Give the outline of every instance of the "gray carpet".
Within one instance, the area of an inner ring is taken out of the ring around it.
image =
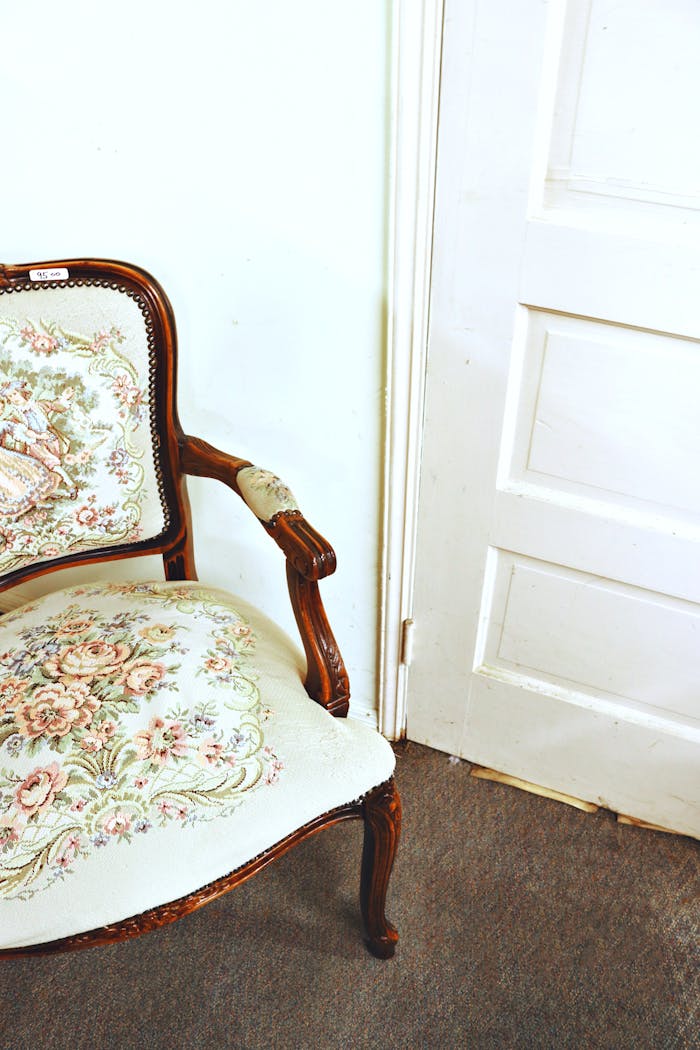
[[[399,758],[398,777],[404,801],[404,840],[392,883],[389,913],[402,935],[394,961],[373,960],[362,946],[356,901],[362,825],[344,824],[320,834],[223,899],[167,929],[121,945],[52,958],[8,961],[0,964],[0,1046],[2,1050],[116,1048],[312,1048],[427,1047],[675,1050],[700,1047],[698,927],[699,867],[696,841],[617,825],[611,813],[585,815],[567,806],[469,777],[467,764],[451,765],[444,755],[412,744]]]

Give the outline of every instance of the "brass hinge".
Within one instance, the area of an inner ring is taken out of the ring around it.
[[[415,623],[413,618],[407,618],[402,622],[401,629],[400,654],[400,663],[406,666],[410,666],[412,662],[415,627]]]

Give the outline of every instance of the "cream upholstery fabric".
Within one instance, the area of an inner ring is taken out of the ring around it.
[[[81,551],[99,549],[160,535],[166,525],[152,447],[151,363],[145,319],[136,299],[119,290],[89,285],[53,288],[38,285],[30,289],[0,292],[0,574]]]
[[[0,948],[36,943],[103,926],[186,894],[231,871],[320,814],[357,798],[392,775],[394,760],[390,747],[376,732],[353,720],[335,719],[307,697],[301,682],[302,658],[278,628],[238,598],[194,583],[103,583],[60,591],[4,616],[0,625]]]
[[[298,510],[298,505],[291,491],[281,479],[269,471],[256,466],[250,466],[240,470],[237,475],[237,483],[247,505],[261,521],[268,522],[277,514],[283,511]]]

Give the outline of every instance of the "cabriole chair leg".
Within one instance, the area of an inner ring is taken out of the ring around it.
[[[385,917],[385,903],[388,884],[399,841],[401,825],[401,805],[399,795],[393,778],[369,794],[363,802],[364,834],[360,895],[361,909],[367,935],[366,942],[369,951],[378,958],[387,959],[394,955],[398,932]]]

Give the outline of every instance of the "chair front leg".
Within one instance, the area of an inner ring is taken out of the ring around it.
[[[360,896],[361,909],[367,935],[366,943],[370,952],[378,958],[386,959],[393,957],[399,933],[385,917],[385,903],[388,884],[399,842],[401,823],[401,805],[399,795],[393,778],[375,789],[363,800],[364,842],[362,861]]]

